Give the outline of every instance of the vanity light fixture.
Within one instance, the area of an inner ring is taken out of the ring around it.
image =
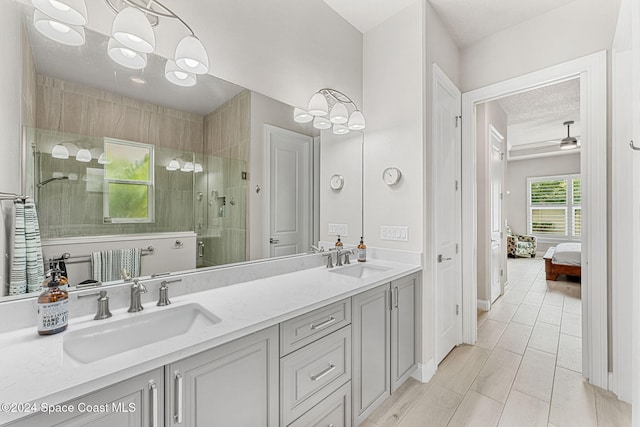
[[[84,27],[61,22],[54,19],[37,9],[34,11],[33,22],[34,26],[41,34],[50,39],[59,43],[70,46],[80,46],[84,44],[85,40]]]
[[[294,108],[294,121],[301,123],[306,123],[313,120],[313,126],[318,129],[324,130],[333,127],[333,133],[340,135],[347,134],[353,130],[362,131],[366,126],[366,122],[364,116],[355,103],[345,94],[337,90],[328,88],[324,88],[315,93],[311,98],[309,102],[306,110],[299,108]]]
[[[174,58],[168,61],[165,77],[172,83],[182,86],[193,86],[197,80],[196,74],[206,74],[209,70],[209,57],[203,44],[196,36],[194,32],[188,24],[174,12],[158,0],[105,0],[106,4],[116,13],[112,28],[112,36],[124,46],[134,51],[144,54],[152,53],[155,49],[155,36],[153,28],[159,24],[161,18],[170,18],[179,21],[190,33],[181,39],[175,49]],[[176,70],[181,70],[181,74]]]
[[[579,146],[578,142],[576,138],[570,136],[570,126],[575,122],[571,120],[572,121],[567,121],[562,124],[567,127],[567,137],[563,138],[560,142],[560,149],[562,150],[566,150],[575,149]]]
[[[87,21],[87,8],[84,0],[32,0],[32,3],[35,8],[53,19],[53,20],[71,25],[78,26],[86,25]]]
[[[107,160],[105,152],[103,152],[99,155],[98,160],[98,164],[100,164],[105,165],[111,163]]]
[[[199,163],[195,163],[194,166],[194,173],[202,173],[203,171],[203,166]]]
[[[75,157],[77,161],[81,162],[86,163],[90,162],[92,158],[90,151],[87,149],[82,148],[77,151],[77,152]]]
[[[179,169],[180,169],[180,164],[176,158],[174,158],[167,164],[166,169],[168,171],[175,171]]]
[[[51,154],[53,158],[65,160],[69,158],[69,152],[67,148],[63,145],[61,144],[56,144],[52,149]]]
[[[183,172],[194,172],[195,168],[194,163],[190,161],[186,161],[183,166],[180,170]]]
[[[138,70],[146,67],[147,63],[147,56],[145,53],[137,52],[123,45],[114,38],[109,38],[107,55],[115,62],[127,68]]]

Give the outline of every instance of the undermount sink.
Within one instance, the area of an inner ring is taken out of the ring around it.
[[[329,272],[331,272],[348,276],[356,278],[367,278],[381,273],[390,269],[385,267],[380,266],[376,266],[369,264],[360,264],[354,264],[342,267],[336,267]]]
[[[218,323],[222,320],[198,304],[193,303],[184,305],[167,308],[147,314],[143,313],[117,321],[100,324],[82,329],[68,332],[63,339],[64,354],[79,363],[90,363],[111,356],[189,332],[204,327]]]

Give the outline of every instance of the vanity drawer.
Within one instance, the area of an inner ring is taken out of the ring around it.
[[[339,389],[302,416],[289,425],[289,427],[325,427],[329,426],[338,427],[351,427],[351,382],[349,381]]]
[[[305,314],[280,324],[280,354],[283,356],[292,352],[351,323],[351,306],[350,299],[345,299]]]
[[[326,398],[351,379],[351,326],[349,325],[281,359],[280,363],[281,387],[281,423],[285,426],[292,422]]]

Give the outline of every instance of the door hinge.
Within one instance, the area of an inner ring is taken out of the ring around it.
[[[458,180],[455,180],[455,191],[459,191],[458,190],[459,185]]]
[[[459,306],[460,305],[456,304],[456,315],[459,315]]]
[[[502,277],[504,275],[504,271],[502,268],[500,271],[500,276]]]
[[[455,245],[455,253],[458,254],[459,250],[459,245],[457,242]]]
[[[500,234],[500,238],[502,239],[504,235],[504,234],[501,230]]]
[[[460,124],[462,117],[461,115],[457,115],[456,117],[455,115],[455,127],[458,128]]]
[[[501,201],[502,199],[503,201],[504,196],[504,193],[501,192],[499,197]]]
[[[504,160],[504,153],[500,153],[500,160]]]

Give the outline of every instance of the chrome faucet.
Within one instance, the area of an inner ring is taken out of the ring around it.
[[[311,245],[310,248],[311,253],[319,253],[324,252],[324,247],[320,247],[313,245]]]
[[[336,249],[336,266],[342,266],[345,264],[351,264],[350,259],[350,255],[355,253],[355,251],[353,250],[342,250],[338,249],[337,251]],[[344,263],[343,260],[343,255],[344,257]]]
[[[174,279],[176,280],[162,281],[159,290],[159,299],[156,305],[159,306],[165,306],[171,304],[171,301],[169,300],[168,293],[169,288],[167,284],[172,283],[180,282],[182,280],[180,279]]]
[[[328,268],[332,268],[334,267],[333,262],[332,256],[332,252],[330,252],[325,256],[327,259],[327,263],[326,267]]]
[[[101,291],[82,295],[78,295],[78,298],[83,298],[85,297],[99,295],[98,300],[98,305],[97,312],[93,320],[99,320],[106,319],[112,317],[112,315],[109,309],[109,298],[107,295],[107,291],[103,290]]]
[[[141,283],[139,283],[139,279],[133,278],[133,283],[130,288],[131,290],[131,295],[130,306],[128,310],[130,313],[142,311],[143,307],[141,303],[141,294],[147,292],[146,287]]]

